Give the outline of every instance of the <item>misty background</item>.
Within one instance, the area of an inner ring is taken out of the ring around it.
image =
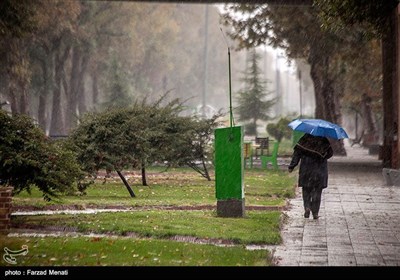
[[[77,126],[80,116],[89,111],[100,111],[112,106],[127,106],[135,100],[147,99],[152,102],[168,91],[168,99],[179,98],[185,101],[186,114],[197,114],[208,117],[220,110],[225,113],[229,111],[228,43],[231,50],[233,108],[237,106],[235,97],[242,86],[241,81],[249,50],[236,51],[236,44],[220,32],[228,29],[220,23],[221,5],[184,4],[102,1],[42,1],[35,2],[35,9],[42,9],[35,21],[38,27],[22,39],[14,38],[2,42],[2,57],[13,47],[15,54],[2,62],[0,84],[0,99],[3,108],[9,111],[29,114],[48,135],[66,135]],[[277,100],[271,117],[313,115],[315,104],[312,84],[309,74],[309,66],[301,61],[288,61],[282,51],[263,46],[256,49],[261,56],[260,67],[267,82],[267,88]],[[25,83],[15,85],[15,92],[7,89],[6,71],[14,71],[20,76],[26,72]],[[13,66],[12,59],[25,62]],[[266,133],[264,124],[259,129],[260,134]]]

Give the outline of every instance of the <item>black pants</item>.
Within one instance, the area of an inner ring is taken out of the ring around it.
[[[320,207],[322,191],[322,188],[304,188],[303,186],[302,190],[302,194],[304,206],[304,209],[310,209],[313,215],[314,216],[318,215]]]

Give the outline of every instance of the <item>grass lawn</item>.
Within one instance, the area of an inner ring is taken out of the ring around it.
[[[148,169],[148,182],[150,186],[140,186],[141,178],[138,173],[127,172],[127,178],[137,197],[131,198],[119,178],[110,178],[104,183],[100,180],[87,189],[87,196],[62,196],[49,202],[44,201],[39,191],[32,189],[32,193],[23,192],[13,197],[13,207],[29,206],[38,209],[51,205],[55,207],[72,207],[76,208],[124,206],[137,207],[135,211],[110,213],[84,214],[64,214],[25,216],[12,215],[11,219],[13,226],[11,233],[17,227],[29,227],[38,229],[42,227],[69,228],[82,233],[110,233],[120,238],[58,237],[10,237],[0,236],[2,244],[14,250],[20,249],[22,245],[29,245],[29,254],[21,259],[20,265],[74,265],[159,266],[220,266],[241,265],[245,266],[270,265],[270,257],[267,250],[248,251],[243,245],[229,247],[175,242],[167,239],[173,236],[187,236],[193,238],[226,240],[237,244],[279,244],[281,240],[280,234],[281,212],[276,210],[246,210],[245,218],[225,218],[217,217],[215,210],[163,210],[158,206],[197,206],[201,205],[216,206],[215,189],[215,181],[208,181],[190,169],[171,169],[166,172],[159,168]],[[254,169],[245,169],[244,180],[245,202],[246,206],[285,206],[287,198],[295,196],[295,175],[282,171]],[[136,237],[128,238],[133,233]]]
[[[11,250],[18,250],[24,245],[28,246],[28,254],[15,257],[18,266],[263,266],[270,265],[270,256],[267,250],[248,251],[243,246],[225,247],[219,247],[212,245],[203,245],[161,240],[151,240],[120,238],[76,237],[5,237],[0,235],[0,243]],[[1,259],[0,266],[13,266]]]
[[[32,189],[31,195],[25,191],[17,195],[13,199],[13,205],[17,207],[30,205],[39,208],[48,205],[72,205],[79,206],[83,208],[93,206],[108,206],[112,205],[127,206],[170,205],[175,205],[179,206],[212,205],[216,205],[215,190],[215,180],[208,181],[195,172],[188,169],[172,169],[167,172],[163,172],[160,168],[149,169],[148,182],[149,186],[142,186],[140,174],[131,174],[127,175],[128,180],[137,197],[131,198],[127,190],[118,177],[109,178],[104,184],[101,180],[87,189],[87,195],[81,196],[63,196],[53,200],[49,203],[43,200],[42,195],[37,189]],[[245,169],[244,182],[244,186],[246,205],[273,206],[284,206],[287,198],[294,196],[294,177],[283,171],[264,170],[253,168],[255,169]]]
[[[13,225],[16,226],[21,224],[36,228],[37,227],[49,227],[72,228],[81,232],[110,233],[121,235],[125,235],[131,232],[143,237],[166,238],[177,235],[184,236],[192,236],[209,239],[209,238],[224,239],[238,243],[249,244],[279,244],[281,241],[279,230],[280,218],[280,211],[247,211],[245,218],[225,218],[217,217],[214,211],[174,211],[150,210],[144,211],[114,213],[104,213],[80,215],[51,215],[29,216],[19,216],[13,217]]]

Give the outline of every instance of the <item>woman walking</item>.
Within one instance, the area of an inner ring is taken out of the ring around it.
[[[295,167],[300,163],[298,183],[298,187],[302,187],[302,193],[304,208],[304,217],[309,219],[311,211],[314,219],[318,219],[321,200],[322,190],[327,187],[328,179],[328,167],[327,160],[332,157],[333,151],[329,141],[326,137],[313,136],[306,133],[298,142],[295,146],[291,162],[288,168],[288,172],[292,172]]]

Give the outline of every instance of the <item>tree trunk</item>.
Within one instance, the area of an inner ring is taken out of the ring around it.
[[[308,61],[310,65],[310,75],[313,82],[314,88],[315,100],[316,104],[315,109],[315,118],[323,118],[323,115],[324,107],[322,89],[322,78],[320,74],[318,58],[314,57],[311,52],[310,56]]]
[[[82,60],[81,67],[80,76],[78,84],[78,117],[82,116],[83,114],[87,112],[86,100],[85,81],[84,77],[87,70],[89,59],[89,54],[88,56],[87,54],[82,56]]]
[[[76,126],[77,110],[77,103],[78,87],[80,71],[80,67],[81,53],[78,47],[73,47],[72,52],[71,71],[69,81],[69,87],[67,91],[66,90],[67,95],[67,99],[66,122],[66,127],[67,131],[69,131]]]
[[[341,125],[341,117],[340,108],[338,100],[337,95],[334,90],[332,78],[329,77],[329,62],[328,58],[324,57],[319,57],[315,55],[310,54],[309,61],[311,67],[310,74],[314,84],[314,88],[316,104],[315,115],[316,118],[320,118]],[[339,155],[344,156],[347,154],[344,145],[343,141],[330,141],[335,155]]]
[[[38,116],[38,121],[39,125],[43,130],[46,134],[47,130],[47,97],[49,94],[49,89],[50,91],[49,84],[50,86],[49,79],[49,65],[47,64],[45,59],[44,59],[40,61],[40,64],[42,69],[44,89],[39,94]]]
[[[91,75],[92,79],[92,90],[93,94],[92,99],[94,109],[99,100],[98,80],[97,72],[95,71],[93,71]]]
[[[142,185],[144,186],[148,186],[146,178],[145,164],[143,162],[142,165],[141,169],[142,179]]]
[[[39,125],[43,130],[46,134],[46,123],[47,119],[46,112],[46,101],[48,86],[48,77],[47,69],[46,65],[44,61],[41,61],[40,66],[41,64],[43,76],[43,91],[40,91],[39,96],[38,117],[38,121]]]
[[[8,74],[7,86],[10,103],[11,111],[13,115],[19,113],[19,105],[17,95],[18,97],[18,86],[17,88],[18,80],[18,76],[15,70],[14,70],[18,59],[16,54],[18,46],[15,40],[11,39],[9,43],[9,49],[6,53],[6,65],[7,69],[6,73]]]
[[[30,115],[29,103],[28,88],[28,83],[25,81],[21,81],[20,90],[20,113],[23,114]]]
[[[204,156],[202,159],[202,163],[204,171],[204,175],[207,180],[210,181],[211,181],[211,178],[208,171],[207,167],[205,163]]]
[[[329,120],[330,121],[334,123],[339,123],[339,118],[337,117],[341,114],[337,111],[339,111],[339,107],[337,105],[334,88],[333,87],[333,82],[331,78],[327,77],[325,77],[322,89],[323,97],[323,101],[325,105],[325,109],[323,113],[323,119]]]
[[[47,104],[47,96],[46,94],[42,92],[39,96],[38,113],[38,123],[40,128],[47,134],[47,107],[46,102]]]
[[[383,118],[383,139],[382,162],[383,167],[396,169],[399,168],[398,149],[398,102],[396,93],[397,91],[393,88],[396,72],[395,61],[396,63],[396,38],[395,34],[396,30],[396,19],[397,9],[394,9],[391,15],[387,20],[387,28],[385,28],[382,37],[382,55],[383,75],[383,96],[382,98],[384,115]]]
[[[131,197],[136,197],[134,193],[129,184],[121,172],[117,170],[118,171],[116,171],[120,178],[123,182],[128,191],[129,192]]]
[[[89,54],[83,54],[79,47],[74,47],[72,51],[72,63],[70,76],[69,83],[69,89],[67,92],[67,102],[68,100],[67,109],[66,121],[67,125],[67,131],[69,131],[77,126],[79,117],[82,114],[86,112],[85,96],[84,83],[84,77],[87,67],[89,59]]]
[[[11,112],[13,115],[18,113],[19,111],[18,106],[18,102],[16,96],[10,88],[9,89],[9,97],[11,109]]]
[[[21,114],[30,115],[28,90],[30,82],[31,71],[30,70],[30,65],[27,48],[24,43],[22,39],[18,41],[18,48],[17,52],[18,60],[17,62],[19,67],[17,79],[18,79],[18,86],[20,101],[19,105],[20,109],[19,111]]]
[[[53,93],[52,108],[51,117],[50,130],[49,134],[52,135],[63,135],[64,133],[64,126],[63,113],[61,107],[61,79],[59,71],[59,66],[55,66],[55,77]]]
[[[341,124],[341,115],[337,98],[337,93],[335,93],[333,86],[333,82],[331,78],[327,77],[326,76],[325,81],[323,88],[325,108],[323,120],[324,119],[337,124]],[[347,154],[344,145],[343,141],[331,141],[331,145],[335,155],[346,156]]]
[[[257,139],[258,135],[257,126],[257,121],[254,117],[253,119],[253,123],[255,131],[255,136]]]
[[[366,146],[377,144],[379,140],[379,137],[374,118],[373,111],[371,107],[371,99],[367,94],[363,94],[363,96],[361,102],[361,112],[363,120],[364,125],[363,136],[363,145]]]
[[[29,69],[29,61],[27,52],[27,48],[24,43],[23,39],[14,38],[10,38],[8,44],[9,48],[6,52],[6,62],[7,68],[6,72],[8,75],[8,92],[10,99],[11,106],[11,110],[13,114],[20,113],[25,114],[29,114],[29,100],[27,92],[29,86],[30,78],[31,73]]]
[[[85,89],[83,80],[82,78],[82,82],[80,88],[81,89],[79,94],[78,97],[78,117],[77,121],[79,122],[79,118],[83,116],[88,110],[87,111],[86,100]]]
[[[64,64],[69,54],[70,48],[66,47],[63,54],[60,56],[60,47],[55,51],[54,72],[55,72],[54,76],[55,82],[54,80],[53,99],[51,119],[50,130],[50,135],[65,135],[65,126],[63,116],[63,112],[61,106],[61,87],[62,79]]]

